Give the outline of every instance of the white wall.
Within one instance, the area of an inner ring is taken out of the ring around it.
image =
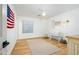
[[[1,43],[2,39],[2,5],[0,3],[0,53],[1,55],[2,43],[2,41]]]
[[[2,5],[0,3],[0,37],[2,37],[2,25],[1,27],[2,23]]]
[[[17,26],[16,28],[17,24],[16,21],[17,23],[16,17],[16,13],[15,16],[15,23],[14,28],[10,29],[6,28],[7,26],[6,22],[7,23],[6,19],[7,20],[6,14],[7,12],[7,5],[3,5],[3,17],[4,23],[2,24],[6,27],[4,28],[6,29],[2,30],[6,32],[3,32],[3,37],[4,35],[3,39],[4,37],[3,41],[7,40],[7,41],[11,43],[6,47],[2,49],[2,53],[5,54],[10,54],[12,50],[13,49],[16,42],[17,36]],[[15,9],[14,11],[13,5],[9,5],[10,7],[14,12],[15,14]]]
[[[55,32],[59,31],[57,32],[62,32],[66,35],[79,35],[79,7],[78,9],[72,10],[68,12],[61,14],[51,18],[51,21],[54,20],[65,22],[67,20],[71,21],[69,23],[65,23],[60,26],[57,27],[56,25],[55,28],[51,29],[57,31]]]
[[[48,20],[44,19],[40,19],[27,17],[18,17],[18,28],[19,26],[18,32],[19,30],[18,36],[19,34],[18,38],[20,39],[27,38],[40,37],[45,37],[47,35],[48,29]],[[22,20],[27,21],[28,20],[33,21],[33,33],[22,33]]]

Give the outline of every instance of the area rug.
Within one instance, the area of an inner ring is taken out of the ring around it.
[[[50,43],[49,43],[42,39],[30,39],[28,40],[27,40],[30,50],[31,48],[32,54],[33,55],[48,55],[53,54],[61,49],[55,46]]]

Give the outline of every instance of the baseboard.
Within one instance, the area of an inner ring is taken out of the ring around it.
[[[17,39],[20,40],[31,39],[39,39],[37,38],[44,39],[48,39],[48,37],[46,36],[44,37],[37,37],[29,38]]]

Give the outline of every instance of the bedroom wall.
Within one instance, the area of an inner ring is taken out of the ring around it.
[[[15,23],[14,28],[10,29],[6,28],[7,24],[7,19],[6,15],[7,11],[7,5],[3,5],[3,21],[4,19],[3,23],[4,21],[3,26],[4,24],[5,28],[3,31],[6,31],[2,33],[5,34],[3,36],[4,40],[3,38],[4,42],[6,39],[10,44],[6,47],[2,49],[2,54],[10,54],[12,50],[13,49],[16,42],[17,36],[17,24],[16,15],[13,5],[9,5],[12,10],[14,11],[15,15]]]
[[[18,28],[19,26],[18,31],[19,31],[18,34],[18,39],[30,38],[37,37],[43,37],[47,36],[48,28],[47,29],[48,25],[48,20],[46,19],[41,19],[28,17],[24,17],[20,16],[22,17],[18,17],[18,25],[19,23]],[[28,20],[33,21],[33,33],[22,33],[22,20],[27,21]]]
[[[69,11],[51,18],[51,20],[50,20],[52,22],[53,20],[60,21],[62,22],[62,25],[59,26],[54,26],[53,29],[50,29],[53,30],[50,32],[55,31],[55,32],[62,32],[63,34],[65,34],[65,35],[79,35],[79,8]],[[69,20],[69,23],[66,23],[66,20]],[[51,28],[52,28],[52,27]],[[49,30],[50,31],[50,30]]]
[[[0,3],[0,37],[2,37],[2,25],[1,27],[2,23],[2,5]]]
[[[2,5],[0,3],[0,55],[1,55],[2,43]]]

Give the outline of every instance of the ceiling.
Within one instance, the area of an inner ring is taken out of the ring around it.
[[[43,9],[46,13],[46,17],[52,17],[60,14],[74,9],[79,8],[79,4],[14,4],[14,7],[18,16],[32,17],[38,17],[42,12]]]

